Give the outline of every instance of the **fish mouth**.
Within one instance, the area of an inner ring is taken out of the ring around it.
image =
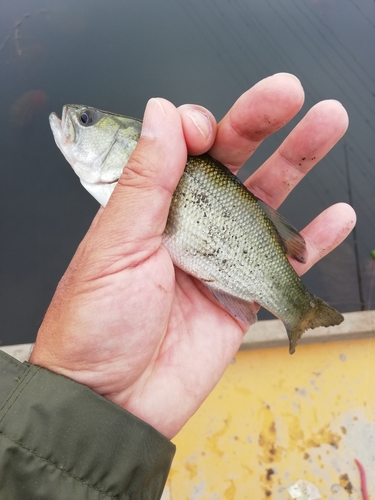
[[[49,115],[49,119],[50,125],[55,141],[60,150],[63,145],[71,144],[74,141],[75,137],[74,129],[71,117],[69,111],[68,106],[64,106],[62,111],[62,115],[61,119],[54,111]]]
[[[62,143],[61,142],[62,122],[58,115],[54,112],[52,112],[49,116],[49,123],[55,139],[58,144]]]

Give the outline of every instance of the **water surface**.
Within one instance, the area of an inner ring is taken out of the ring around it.
[[[165,97],[177,105],[188,102],[199,103],[209,108],[219,120],[241,93],[263,78],[279,71],[295,73],[306,90],[306,104],[293,122],[265,142],[240,173],[243,179],[252,172],[276,149],[287,133],[311,106],[323,99],[339,99],[349,112],[350,128],[344,138],[289,197],[280,210],[300,230],[314,217],[332,203],[352,200],[359,217],[356,247],[351,237],[303,278],[308,288],[344,312],[375,307],[375,263],[369,256],[375,245],[375,173],[374,169],[375,111],[375,4],[373,0],[198,0],[170,1],[133,0],[105,2],[97,0],[65,1],[34,0],[7,2],[0,0],[0,98],[1,120],[0,165],[1,251],[0,292],[1,344],[33,342],[56,285],[97,210],[97,204],[84,190],[55,145],[48,125],[48,113],[60,110],[65,103],[85,103],[110,111],[141,117],[147,100],[153,96]],[[17,112],[17,102],[29,91],[41,92],[23,104]]]

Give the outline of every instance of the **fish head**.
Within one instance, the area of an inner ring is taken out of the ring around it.
[[[56,113],[51,113],[49,119],[53,135],[56,143],[66,159],[80,179],[84,187],[104,206],[107,202],[127,162],[139,139],[142,122],[132,118],[105,112],[89,106],[69,104],[63,107],[61,120]]]

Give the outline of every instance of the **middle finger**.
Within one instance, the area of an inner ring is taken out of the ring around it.
[[[209,153],[218,160],[226,165],[235,173],[253,153],[265,138],[278,130],[293,118],[303,105],[304,99],[303,89],[298,79],[293,75],[282,73],[264,79],[243,94],[235,103],[218,125],[215,142]]]
[[[346,111],[338,101],[328,100],[316,104],[297,125],[270,158],[244,183],[251,192],[273,208],[277,208],[282,203],[289,193],[316,164],[320,161],[345,133],[348,125],[348,117]]]

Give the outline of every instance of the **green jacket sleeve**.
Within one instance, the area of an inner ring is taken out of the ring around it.
[[[0,498],[10,500],[26,499],[31,500],[103,500],[116,499],[153,500],[161,497],[175,450],[174,445],[149,425],[82,385],[35,365],[23,363],[0,351]]]

